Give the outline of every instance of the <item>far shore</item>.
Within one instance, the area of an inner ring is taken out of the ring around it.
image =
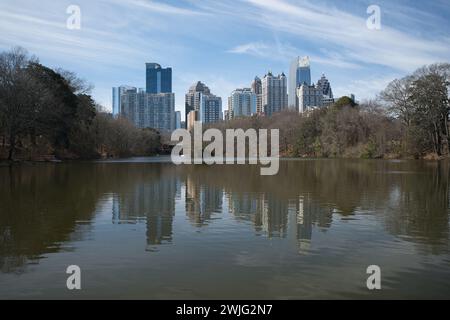
[[[53,158],[48,157],[36,159],[30,159],[24,160],[20,159],[8,160],[4,159],[0,160],[0,167],[22,165],[30,165],[46,163],[70,163],[93,162],[126,162],[129,160],[135,162],[139,162],[139,160],[152,159],[156,160],[159,159],[164,160],[164,158],[170,158],[170,154],[159,154],[161,155],[141,156],[117,157],[102,157],[91,159],[59,159],[52,157]],[[352,157],[299,157],[281,156],[279,160],[325,160],[329,159],[334,160],[383,160],[387,161],[400,160],[407,161],[405,160],[430,161],[444,161],[450,159],[447,157],[439,156],[435,154],[428,154],[420,158],[393,156],[392,155],[381,157],[370,158]]]

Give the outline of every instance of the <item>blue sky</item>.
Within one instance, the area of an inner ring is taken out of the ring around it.
[[[283,71],[288,74],[289,62],[294,56],[311,56],[312,79],[316,82],[323,72],[328,77],[336,97],[354,92],[359,100],[374,97],[389,81],[406,74],[425,64],[450,61],[450,0],[418,1],[391,1],[254,0],[187,0],[183,1],[119,0],[0,0],[0,49],[5,50],[19,44],[37,56],[44,65],[71,70],[94,85],[93,97],[107,108],[111,108],[111,87],[123,84],[145,87],[145,62],[156,62],[173,68],[173,87],[176,94],[176,109],[184,112],[184,95],[191,84],[198,80],[205,82],[224,102],[232,90],[239,87],[248,87],[255,76],[262,76],[269,70],[277,74]],[[381,9],[381,30],[370,30],[366,27],[367,7],[376,3]],[[73,4],[81,8],[81,30],[66,29],[67,7]]]

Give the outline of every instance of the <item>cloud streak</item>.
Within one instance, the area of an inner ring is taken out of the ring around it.
[[[446,38],[434,40],[424,39],[395,29],[383,24],[381,31],[366,29],[366,20],[368,16],[363,11],[360,16],[347,13],[326,5],[314,5],[307,1],[300,1],[295,5],[282,0],[247,0],[257,11],[251,18],[263,27],[282,32],[287,32],[320,45],[327,43],[340,49],[340,52],[346,52],[346,58],[353,61],[381,65],[408,72],[422,65],[450,57],[450,44]]]

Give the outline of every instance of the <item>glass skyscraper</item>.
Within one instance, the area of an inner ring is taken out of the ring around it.
[[[146,63],[146,93],[154,94],[165,93],[172,93],[172,68],[162,68],[160,64],[154,63]]]
[[[117,118],[121,113],[121,98],[123,94],[129,90],[132,90],[137,88],[123,85],[121,86],[112,88],[112,108],[113,116]]]
[[[290,68],[289,80],[288,103],[289,108],[298,110],[297,88],[303,84],[311,86],[311,81],[310,60],[308,56],[304,57],[296,57],[292,62]]]
[[[222,120],[222,103],[221,98],[211,94],[207,95],[203,94],[200,94],[200,105],[199,120],[203,123],[213,123]]]
[[[244,88],[242,89],[237,89],[232,92],[229,99],[230,103],[229,108],[229,114],[233,118],[249,116],[256,114],[257,108],[257,95],[249,88]]]

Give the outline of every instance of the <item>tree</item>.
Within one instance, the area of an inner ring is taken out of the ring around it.
[[[4,52],[0,54],[0,116],[4,130],[4,134],[8,140],[8,159],[12,161],[18,138],[22,135],[29,131],[31,124],[36,113],[33,108],[34,106],[32,101],[34,97],[29,90],[33,85],[27,72],[28,64],[35,58],[30,58],[27,52],[22,48],[17,47],[8,52]]]
[[[355,107],[357,104],[349,97],[345,96],[340,98],[334,103],[334,107],[338,109],[340,109],[344,107]]]
[[[389,83],[386,89],[381,92],[380,96],[381,100],[387,103],[388,111],[394,116],[399,118],[407,127],[410,126],[414,107],[411,100],[412,84],[414,80],[414,76],[408,76],[401,79],[396,79]]]
[[[432,71],[432,73],[422,75],[418,79],[414,81],[411,87],[411,93],[410,100],[414,107],[413,120],[415,125],[423,129],[426,133],[434,153],[440,156],[444,154],[448,155],[448,140],[449,136],[448,131],[449,104],[448,89],[449,83],[444,76]]]

